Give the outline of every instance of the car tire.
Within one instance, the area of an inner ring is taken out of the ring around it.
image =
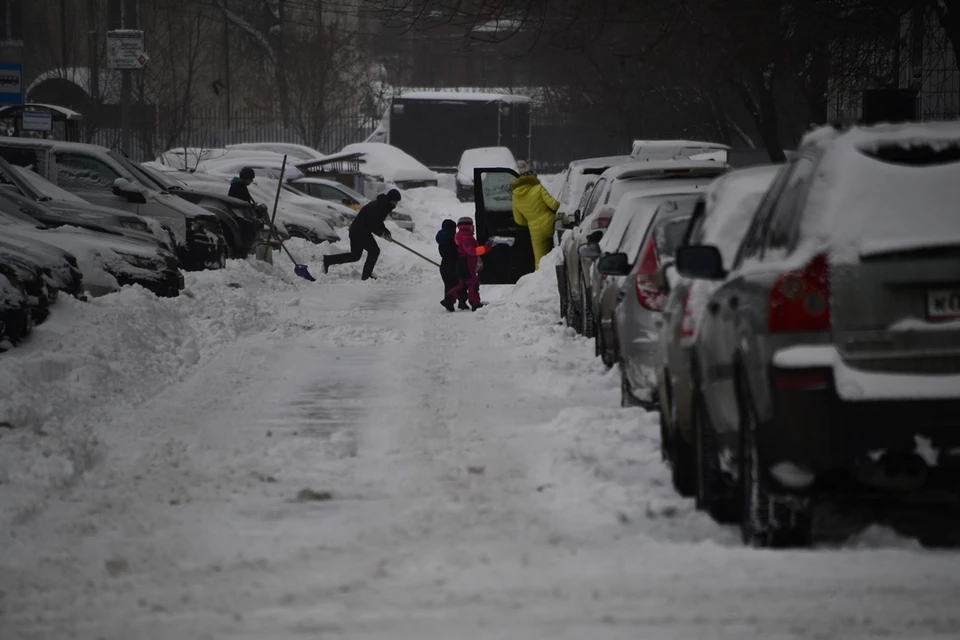
[[[574,329],[578,333],[582,333],[582,327],[579,312],[579,303],[573,296],[569,281],[567,283],[567,308],[566,319],[567,325]]]
[[[580,278],[580,287],[581,291],[580,300],[580,313],[583,336],[589,338],[595,337],[596,329],[587,288],[583,275],[581,273]]]
[[[710,422],[704,399],[699,388],[695,388],[693,396],[693,407],[694,443],[696,470],[696,491],[695,495],[697,509],[705,511],[716,521],[723,524],[731,524],[739,521],[739,504],[738,497],[727,485],[720,466],[719,455],[719,448],[716,435]]]
[[[674,426],[674,419],[676,415],[675,398],[671,392],[666,411],[661,411],[661,423],[664,427],[664,431],[669,434],[671,475],[672,481],[675,489],[682,497],[694,497],[696,492],[696,479],[695,456],[694,448],[684,440],[682,436]]]
[[[753,547],[771,547],[775,548],[806,547],[812,543],[812,520],[808,509],[792,508],[782,503],[770,494],[768,486],[760,471],[760,462],[756,434],[759,423],[752,397],[741,379],[738,389],[741,420],[740,429],[740,480],[742,517],[740,519],[741,537],[744,544]]]
[[[621,407],[640,407],[640,402],[634,395],[630,386],[629,380],[622,365],[620,366],[621,389]]]

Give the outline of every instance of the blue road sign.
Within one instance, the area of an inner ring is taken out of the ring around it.
[[[0,63],[0,105],[24,105],[24,83],[23,64],[17,63]]]

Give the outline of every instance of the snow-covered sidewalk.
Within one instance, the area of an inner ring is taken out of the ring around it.
[[[166,301],[132,290],[84,305],[67,300],[26,346],[0,359],[0,419],[13,428],[0,428],[0,638],[11,638],[438,638],[781,638],[956,637],[960,629],[960,580],[955,552],[931,552],[883,530],[871,531],[842,547],[783,553],[742,549],[735,529],[716,525],[673,492],[659,454],[657,416],[618,407],[618,375],[601,367],[590,344],[559,325],[550,265],[513,288],[485,287],[490,306],[475,313],[446,314],[440,306],[437,273],[397,248],[385,247],[379,281],[362,283],[350,266],[319,276],[319,254],[335,249],[295,244],[321,282],[298,282],[279,258],[275,268],[235,262],[224,272],[189,275],[189,296]],[[429,231],[443,214],[456,218],[456,204],[441,200],[419,235],[402,238],[431,254]]]

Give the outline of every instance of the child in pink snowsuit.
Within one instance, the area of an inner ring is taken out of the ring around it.
[[[473,220],[468,217],[463,217],[458,220],[455,241],[457,245],[459,258],[457,268],[459,283],[447,292],[447,297],[440,303],[450,312],[454,312],[454,302],[462,289],[466,288],[468,300],[473,311],[482,306],[478,292],[479,278],[477,271],[480,256],[487,254],[493,246],[489,242],[484,245],[479,245],[474,235]]]

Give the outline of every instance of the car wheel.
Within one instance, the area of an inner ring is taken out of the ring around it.
[[[740,478],[742,511],[741,524],[741,536],[744,544],[755,547],[797,547],[810,546],[812,539],[812,522],[809,516],[809,509],[793,508],[781,503],[771,494],[760,472],[760,462],[756,436],[758,421],[751,395],[744,384],[739,384],[738,394],[740,402],[741,426]]]
[[[567,325],[574,329],[578,333],[582,333],[581,321],[579,315],[579,302],[573,298],[569,282],[567,282],[567,308],[566,319]]]
[[[599,329],[596,333],[594,340],[595,353],[595,357],[600,357],[602,358],[604,350],[603,339],[603,331]],[[605,365],[605,358],[604,363]]]
[[[671,392],[666,411],[661,411],[661,422],[669,433],[671,473],[673,485],[677,492],[684,497],[694,497],[696,489],[695,462],[695,454],[692,446],[685,441],[675,426],[677,413],[675,396]]]
[[[633,395],[627,375],[623,366],[621,365],[620,369],[621,385],[621,407],[639,407],[640,403],[637,398]]]
[[[696,505],[698,509],[706,511],[712,518],[721,523],[733,523],[739,520],[739,505],[736,494],[731,492],[723,476],[719,461],[719,449],[715,433],[709,419],[702,393],[697,387],[694,391],[693,417],[694,431],[694,444],[696,463]]]
[[[580,280],[580,287],[581,291],[580,300],[580,312],[582,328],[582,334],[589,339],[595,336],[595,323],[586,286],[585,279],[581,273]]]

